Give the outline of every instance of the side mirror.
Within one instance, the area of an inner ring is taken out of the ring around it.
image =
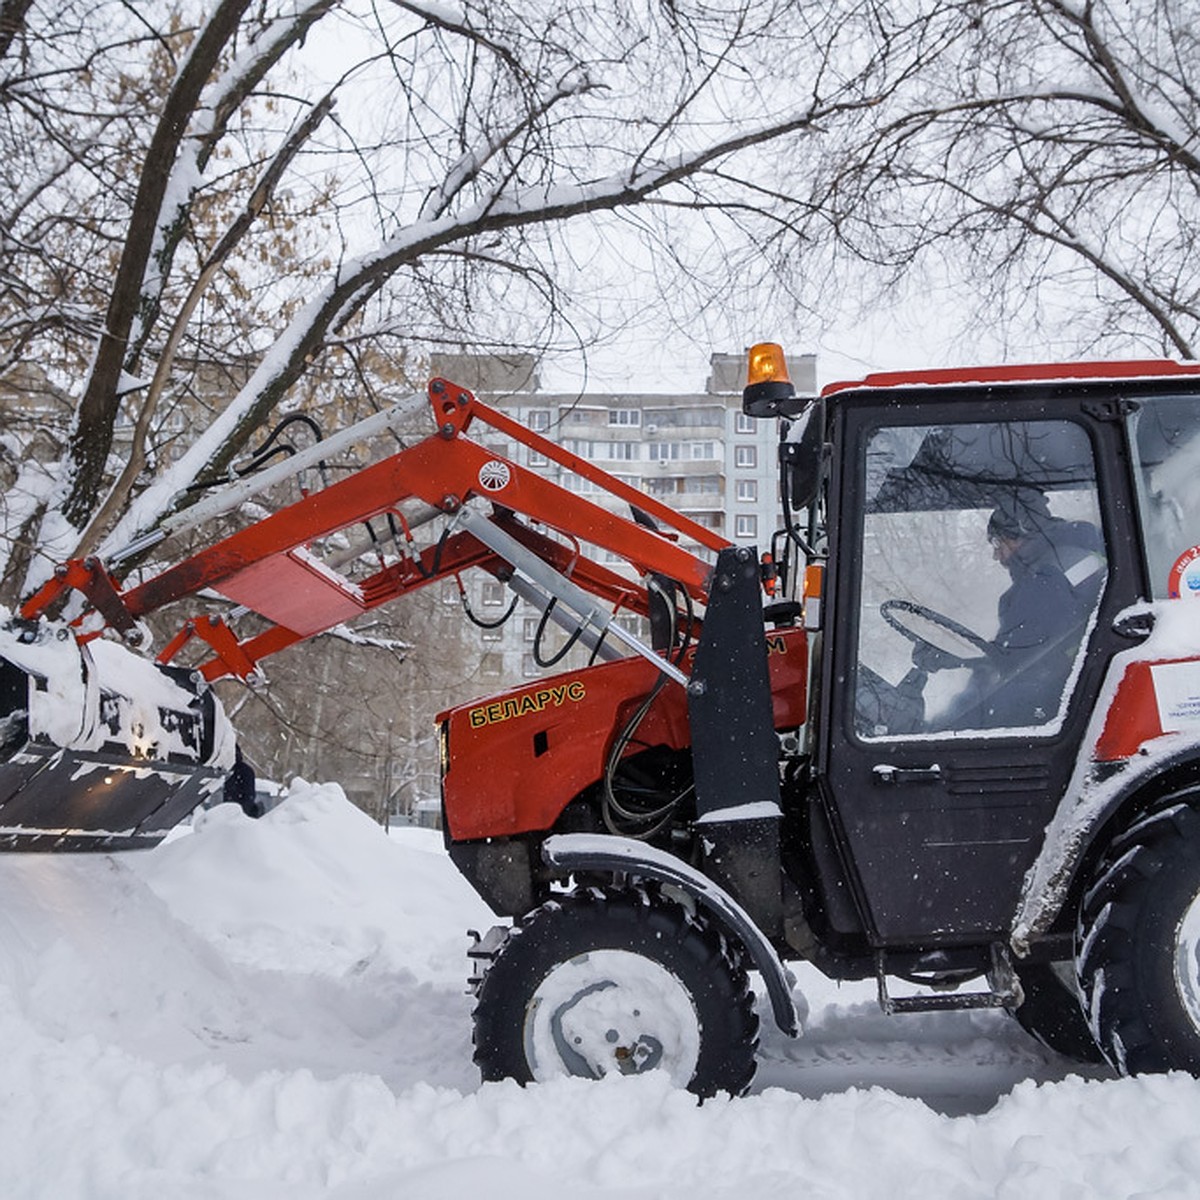
[[[824,444],[824,402],[818,400],[810,403],[805,415],[805,423],[798,436],[782,441],[779,446],[782,497],[793,510],[808,507],[816,497],[820,486]]]

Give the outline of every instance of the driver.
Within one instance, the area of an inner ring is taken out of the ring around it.
[[[987,534],[995,559],[1008,570],[1012,582],[998,601],[998,628],[988,671],[992,678],[977,680],[973,688],[979,707],[979,724],[987,728],[1043,724],[1056,713],[1085,627],[1094,608],[1104,576],[1101,538],[1094,525],[1052,517],[1045,494],[1027,489],[1004,497],[988,519]]]

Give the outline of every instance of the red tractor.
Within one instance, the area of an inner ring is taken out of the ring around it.
[[[451,858],[498,914],[515,919],[476,940],[476,1057],[485,1078],[623,1075],[658,1068],[699,1094],[742,1090],[753,1076],[757,1021],[748,978],[757,971],[779,1027],[800,1032],[786,961],[805,959],[834,979],[876,978],[885,1011],[1003,1007],[1058,1052],[1136,1072],[1200,1066],[1200,368],[1156,360],[877,375],[797,398],[776,346],[753,349],[744,411],[779,423],[782,526],[765,557],[714,535],[439,379],[431,383],[432,436],[237,533],[137,586],[125,588],[115,572],[155,541],[230,509],[310,461],[305,455],[182,513],[107,562],[72,561],[22,611],[28,623],[73,588],[88,602],[76,628],[82,646],[102,628],[134,639],[140,616],[208,588],[267,622],[245,639],[222,617],[191,621],[158,657],[165,665],[198,640],[212,651],[193,673],[165,666],[185,694],[158,709],[159,739],[134,747],[126,704],[109,700],[109,737],[57,741],[19,706],[46,631],[31,624],[8,658],[9,762],[0,767],[0,832],[15,848],[152,843],[230,764],[206,682],[230,674],[249,679],[261,658],[427,583],[477,567],[491,573],[592,652],[593,663],[440,714],[445,831]],[[628,519],[489,451],[468,436],[473,420],[499,429],[632,506]],[[394,536],[330,559],[319,552],[330,533],[385,519]],[[50,803],[38,777],[54,769],[83,780]],[[649,618],[648,644],[613,619],[624,610]],[[633,570],[621,574],[597,562],[597,549],[619,555]],[[897,978],[928,986],[899,998],[888,993]],[[97,780],[120,772],[129,784],[106,793]],[[183,782],[141,787],[175,770]]]

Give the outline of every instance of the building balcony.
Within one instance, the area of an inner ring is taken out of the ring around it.
[[[725,461],[723,447],[715,447],[713,458],[699,459],[681,459],[644,461],[640,464],[642,476],[650,478],[667,479],[675,477],[686,479],[697,476],[717,476],[721,478],[723,486]]]
[[[685,492],[659,497],[672,508],[678,511],[690,513],[697,512],[708,512],[723,515],[727,512],[727,501],[725,496],[708,492]]]

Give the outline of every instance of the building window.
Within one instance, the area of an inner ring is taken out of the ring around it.
[[[669,461],[681,459],[682,454],[682,444],[678,442],[658,442],[649,444],[650,461]]]
[[[578,494],[585,495],[594,494],[600,490],[596,484],[591,480],[575,474],[566,474],[561,481],[564,487],[568,490]]]
[[[689,456],[692,461],[704,460],[709,460],[715,458],[714,443],[710,441],[703,442],[691,442],[689,445],[690,451]]]
[[[459,595],[458,586],[455,582],[447,580],[443,582],[441,590],[441,599],[443,604],[448,605],[455,605],[459,603]]]
[[[698,407],[673,407],[666,409],[652,409],[644,410],[644,427],[648,429],[652,427],[677,430],[707,428],[715,430],[724,430],[728,427],[724,406],[707,405]]]
[[[750,434],[755,432],[756,424],[756,419],[745,413],[740,411],[735,414],[735,432],[739,434]]]
[[[530,448],[528,454],[528,465],[531,467],[544,467],[548,465],[548,459],[542,454],[534,449]]]
[[[739,468],[753,468],[757,467],[757,447],[752,445],[738,445],[735,449],[735,466]]]
[[[521,667],[523,676],[527,678],[534,677],[540,673],[540,669],[532,653],[526,653],[522,655],[522,662]]]
[[[739,479],[736,484],[736,500],[743,502],[757,502],[758,494],[757,481],[752,479]]]
[[[495,643],[503,640],[503,630],[502,626],[497,626],[493,628],[481,628],[481,640],[486,643]]]
[[[486,607],[502,607],[505,602],[505,588],[502,583],[495,581],[485,581],[482,586],[482,604]]]
[[[526,616],[523,620],[523,637],[526,642],[532,642],[536,638],[538,628],[541,618],[533,616]]]
[[[599,426],[607,423],[607,409],[574,407],[565,418],[569,424]]]
[[[610,409],[608,413],[608,425],[613,426],[636,427],[641,426],[641,409]]]
[[[639,451],[640,443],[633,441],[613,442],[608,444],[608,457],[613,460],[626,461],[637,461],[640,456]]]
[[[549,429],[550,421],[550,410],[546,409],[534,409],[529,411],[527,421],[528,428],[536,432],[544,432]]]
[[[481,674],[488,677],[500,677],[503,672],[503,654],[495,652],[483,654],[481,661]]]
[[[735,538],[757,538],[757,516],[753,515],[739,514],[735,517]]]

